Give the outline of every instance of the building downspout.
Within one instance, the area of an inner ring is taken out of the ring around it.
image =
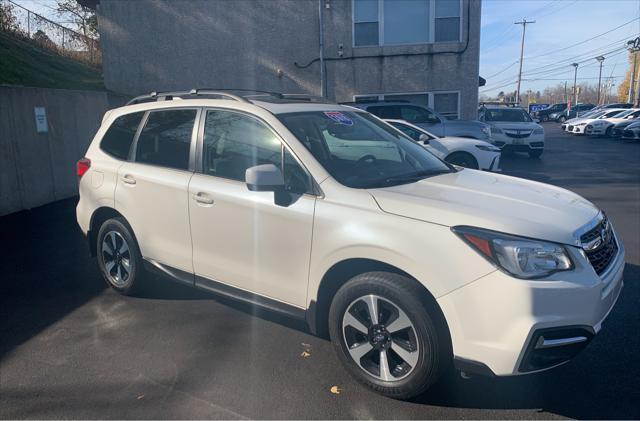
[[[319,51],[320,73],[320,96],[326,99],[326,76],[324,54],[324,31],[323,4],[324,0],[318,0],[319,22]]]

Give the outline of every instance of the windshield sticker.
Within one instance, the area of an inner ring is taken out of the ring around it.
[[[353,125],[353,120],[346,116],[340,112],[334,111],[328,111],[323,113],[330,118],[336,122],[344,125],[351,126]]]

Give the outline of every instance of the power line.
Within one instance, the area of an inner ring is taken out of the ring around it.
[[[595,39],[612,32],[616,30],[640,19],[640,17],[637,17],[623,24],[616,27],[605,32],[577,43],[555,50],[550,51],[540,54],[533,56],[525,57],[529,59],[536,57],[545,56],[557,52],[564,51],[568,49],[585,43]]]

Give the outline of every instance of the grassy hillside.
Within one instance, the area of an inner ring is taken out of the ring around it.
[[[0,31],[0,84],[68,89],[104,90],[104,86],[102,76],[99,70],[60,56],[46,50],[37,47],[29,42],[17,39]]]

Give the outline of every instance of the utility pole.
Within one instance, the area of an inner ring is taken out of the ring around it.
[[[597,101],[597,105],[601,105],[601,87],[602,89],[601,80],[603,62],[606,58],[603,56],[599,56],[595,58],[599,63],[600,65],[599,71],[598,88]]]
[[[633,60],[632,73],[631,77],[629,81],[628,100],[629,104],[634,102],[634,95],[635,91],[634,89],[634,85],[636,81],[636,73],[637,53],[640,49],[640,37],[638,37],[633,40],[627,41],[628,50],[633,56]]]
[[[567,90],[567,82],[565,79],[564,86],[564,102],[566,103],[568,101]]]
[[[519,69],[517,85],[516,97],[516,101],[519,105],[520,99],[520,89],[522,72],[523,62],[524,43],[526,30],[526,25],[528,24],[535,23],[535,21],[527,21],[525,18],[521,21],[513,23],[515,24],[519,24],[523,26],[522,36],[521,43],[521,47],[519,65]]]
[[[572,63],[572,65],[575,69],[574,74],[573,96],[573,105],[576,105],[577,101],[577,91],[576,87],[577,79],[577,72],[579,64],[577,63]]]

